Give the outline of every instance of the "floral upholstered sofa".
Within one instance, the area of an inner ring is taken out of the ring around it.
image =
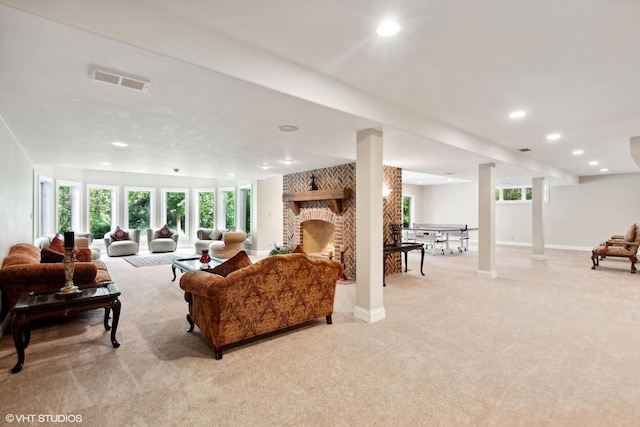
[[[325,316],[327,324],[331,324],[337,280],[342,273],[342,267],[339,262],[312,258],[300,253],[270,256],[253,264],[242,250],[235,256],[217,267],[220,270],[186,272],[181,278],[180,285],[185,292],[185,299],[188,303],[190,333],[196,324],[201,331],[214,345],[216,359],[222,359],[223,346]]]

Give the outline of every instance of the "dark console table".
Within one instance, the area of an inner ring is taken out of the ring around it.
[[[122,304],[118,298],[121,294],[114,282],[109,282],[97,287],[82,289],[79,295],[71,297],[58,297],[55,292],[49,293],[23,293],[18,301],[11,311],[11,329],[18,357],[18,361],[12,370],[13,373],[20,372],[24,364],[25,356],[25,349],[30,341],[30,323],[35,320],[59,316],[67,316],[84,311],[101,308],[105,308],[104,321],[104,329],[111,332],[111,341],[114,348],[120,347],[120,343],[116,339],[116,333]],[[112,325],[108,326],[109,317],[111,310],[113,314]]]
[[[405,242],[401,242],[400,245],[385,245],[383,248],[383,253],[385,257],[388,255],[395,253],[404,253],[405,265],[405,273],[408,269],[408,252],[412,250],[421,249],[421,256],[420,273],[424,276],[423,270],[424,256],[425,252],[423,244],[419,243]],[[383,286],[386,286],[386,264],[383,259]]]

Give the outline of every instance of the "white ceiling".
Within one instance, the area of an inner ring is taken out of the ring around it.
[[[575,183],[583,175],[637,172],[639,168],[630,155],[629,138],[640,135],[640,2],[627,0],[567,0],[552,2],[533,0],[389,0],[257,1],[190,0],[189,6],[169,0],[139,1],[57,0],[0,0],[0,43],[0,116],[35,164],[161,174],[203,177],[250,180],[355,161],[355,132],[371,127],[384,130],[384,163],[406,169],[405,182],[426,184],[454,179],[476,180],[479,163],[496,162],[497,184],[525,184],[534,176],[546,176],[550,183]],[[149,90],[145,93],[93,81],[87,77],[92,66],[150,80]],[[377,24],[385,17],[394,17],[403,27],[397,37],[381,38],[374,33]],[[529,114],[521,120],[509,119],[508,112],[524,108]],[[281,133],[278,125],[297,125],[299,132]],[[551,143],[544,138],[550,132],[561,132],[563,138]],[[112,141],[126,141],[130,147],[121,149],[111,146]],[[575,149],[585,150],[582,156],[571,155]]]

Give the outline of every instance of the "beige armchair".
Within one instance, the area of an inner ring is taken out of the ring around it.
[[[240,251],[244,249],[244,243],[247,238],[246,232],[242,231],[229,231],[223,233],[221,241],[212,241],[209,247],[211,256],[215,258],[224,259],[230,258]]]

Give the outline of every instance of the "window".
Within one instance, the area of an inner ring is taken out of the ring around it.
[[[503,191],[503,200],[508,201],[522,200],[522,189],[520,188],[504,188]]]
[[[177,189],[163,189],[163,219],[170,229],[175,229],[182,236],[186,236],[187,226],[186,214],[188,211],[188,194],[187,190]]]
[[[126,228],[145,230],[152,226],[151,218],[153,218],[154,194],[153,189],[141,188],[125,188],[126,203],[125,208]]]
[[[220,199],[221,215],[219,227],[220,226],[225,229],[229,229],[235,226],[235,189],[220,189]]]
[[[403,207],[402,214],[403,228],[409,228],[411,223],[412,223],[411,219],[412,197],[408,196],[403,196]]]
[[[251,186],[243,187],[239,188],[238,205],[238,228],[244,230],[247,234],[247,238],[250,238],[251,234]]]
[[[116,209],[117,191],[116,187],[88,185],[88,198],[87,207],[88,205],[89,230],[96,239],[102,239],[104,235],[116,226],[115,215]]]
[[[195,190],[196,210],[196,221],[195,228],[215,228],[215,194],[213,191],[203,190]]]
[[[39,176],[39,206],[38,231],[40,236],[49,235],[54,233],[54,210],[53,208],[54,204],[52,180],[43,176]]]
[[[58,181],[57,192],[57,229],[59,233],[78,230],[80,229],[80,184],[71,182]]]
[[[511,187],[497,188],[495,191],[495,200],[500,203],[507,203],[528,202],[532,201],[532,186],[519,186],[517,187]],[[548,186],[544,185],[544,194],[543,198],[545,203],[549,202],[548,201]]]

